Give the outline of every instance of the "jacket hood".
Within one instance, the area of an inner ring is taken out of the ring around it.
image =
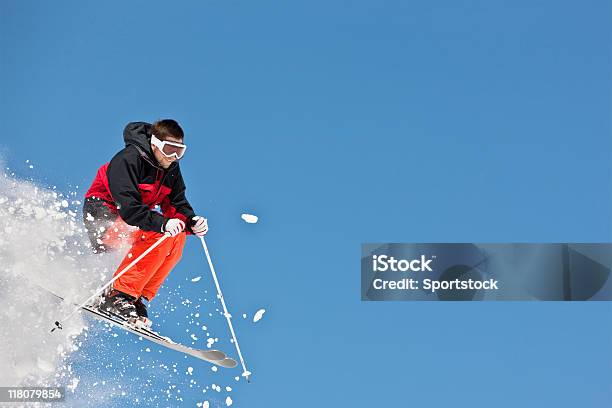
[[[124,140],[126,147],[130,145],[135,145],[143,152],[147,154],[150,158],[155,159],[151,148],[150,135],[151,124],[144,122],[131,122],[126,125],[123,134]]]
[[[123,134],[124,140],[126,147],[133,145],[138,149],[142,157],[146,159],[151,164],[156,167],[161,168],[154,155],[151,146],[151,141],[150,130],[152,126],[150,123],[144,122],[131,122],[126,125]],[[174,161],[167,170],[171,169],[178,164]]]

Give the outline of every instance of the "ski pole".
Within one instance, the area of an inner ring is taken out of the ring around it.
[[[78,306],[70,313],[61,320],[66,321],[76,313],[83,307],[91,300],[100,294],[126,272],[142,259],[150,252],[170,236],[168,233],[166,233],[160,238],[139,256],[135,259],[120,272],[115,276],[107,283],[99,289],[91,296],[86,300]],[[57,328],[62,329],[61,321],[55,321],[55,327],[50,331],[52,332],[56,330]]]
[[[221,301],[224,312],[232,337],[234,343],[243,369],[243,375],[250,384],[250,378],[251,372],[247,370],[237,339],[235,333],[233,326],[231,322],[231,317],[226,306],[224,299],[214,268],[204,237],[200,237],[202,245],[204,249],[217,291],[218,297]]]

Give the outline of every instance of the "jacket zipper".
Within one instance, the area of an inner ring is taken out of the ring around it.
[[[154,201],[157,201],[157,197],[158,198],[161,191],[161,187],[163,184],[163,182],[167,176],[169,172],[170,171],[165,171],[151,161],[147,154],[138,146],[134,145],[137,149],[145,161],[146,161],[154,167],[156,168],[156,185],[159,172],[161,171],[162,173],[162,177],[161,177],[159,185],[155,194]]]

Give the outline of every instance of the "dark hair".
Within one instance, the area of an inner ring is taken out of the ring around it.
[[[173,137],[179,139],[184,139],[184,133],[178,122],[172,119],[165,119],[154,122],[151,128],[150,133],[155,135],[158,139],[162,140],[166,140],[167,136]]]

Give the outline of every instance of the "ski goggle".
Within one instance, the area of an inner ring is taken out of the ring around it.
[[[159,140],[155,135],[151,135],[151,143],[158,148],[163,155],[169,158],[174,156],[177,159],[181,159],[186,151],[187,146],[184,144],[175,142]]]

